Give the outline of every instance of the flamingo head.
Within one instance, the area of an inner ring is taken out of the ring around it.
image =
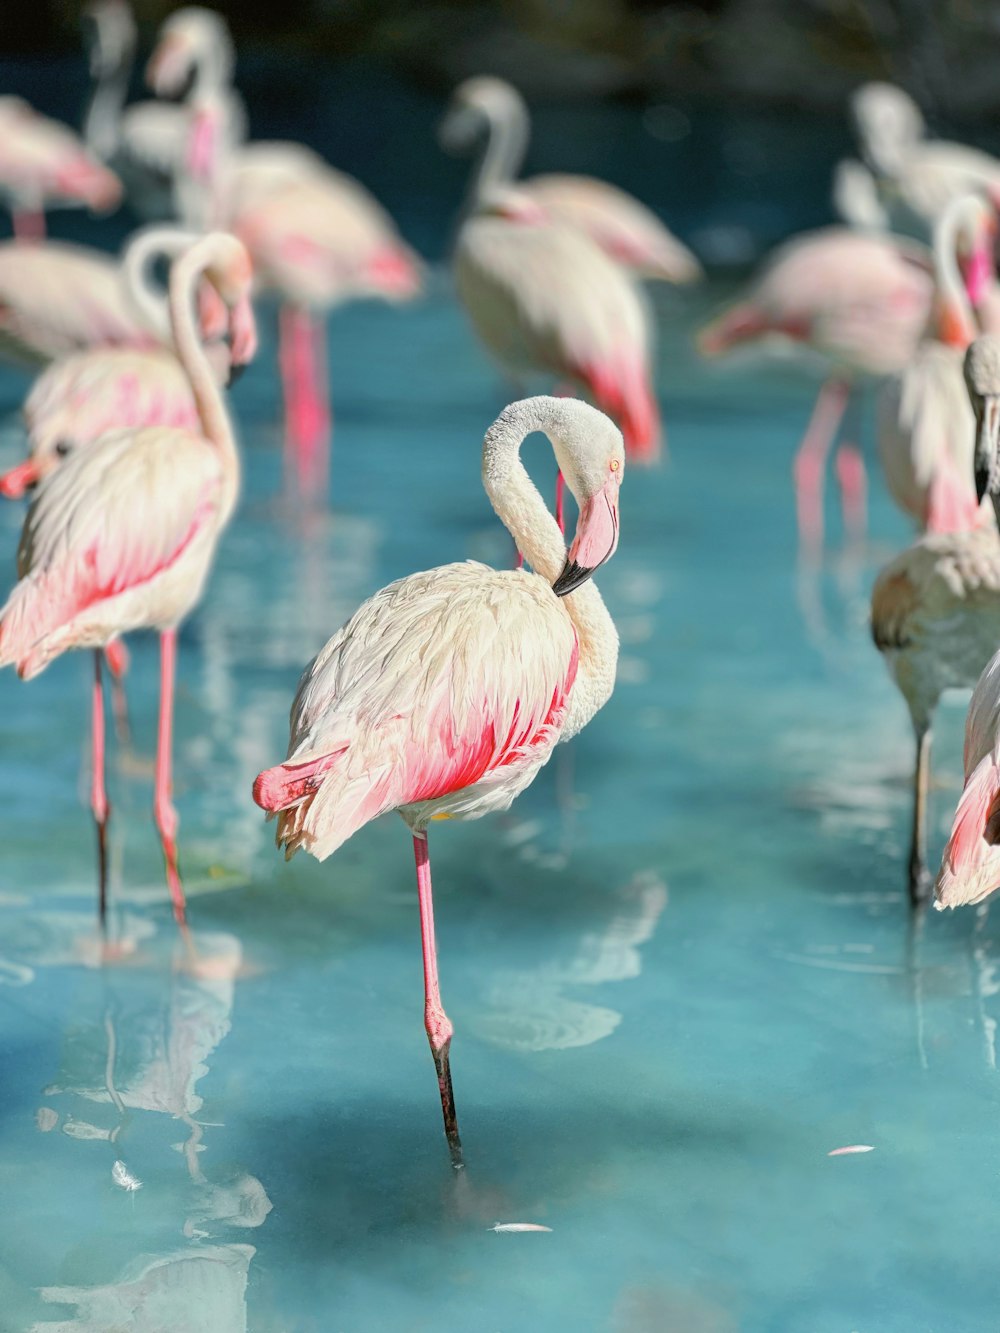
[[[982,335],[971,343],[966,354],[964,365],[965,379],[976,422],[976,437],[974,457],[974,468],[977,496],[980,501],[989,492],[995,511],[1000,510],[1000,335]]]
[[[865,159],[878,174],[893,175],[901,165],[902,159],[923,137],[925,130],[924,120],[914,100],[903,90],[889,83],[871,82],[860,87],[851,97],[850,110]]]
[[[500,124],[517,126],[527,138],[527,111],[520,93],[506,81],[492,76],[476,76],[465,80],[455,88],[438,131],[440,145],[446,152],[457,155],[469,154],[491,127]]]
[[[161,27],[159,39],[146,67],[146,82],[158,97],[183,100],[195,86],[221,88],[231,81],[234,63],[232,40],[227,26],[220,14],[198,6],[190,6],[175,11]]]
[[[257,347],[256,325],[251,301],[252,267],[248,252],[240,241],[229,233],[209,233],[188,252],[193,255],[200,251],[203,256],[203,275],[222,301],[228,313],[227,329],[231,352],[231,379],[254,358]],[[213,319],[212,304],[202,297],[201,312],[204,327],[205,318]],[[216,306],[214,318],[219,318]]]
[[[619,492],[625,464],[625,447],[620,429],[602,412],[580,400],[554,399],[553,425],[549,432],[556,458],[567,486],[578,503],[579,514],[575,533],[563,571],[552,586],[556,596],[563,596],[579,587],[615,553],[619,537]]]
[[[136,26],[127,0],[93,0],[83,11],[83,22],[88,51],[91,78],[108,78],[127,68],[134,55],[136,44]]]

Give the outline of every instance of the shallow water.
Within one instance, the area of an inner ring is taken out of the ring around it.
[[[420,950],[409,836],[393,817],[366,828],[326,865],[281,861],[249,792],[253,774],[285,753],[287,708],[301,667],[365,595],[401,573],[469,555],[505,564],[510,548],[478,485],[478,442],[505,398],[436,274],[428,300],[405,311],[363,305],[339,312],[329,331],[336,418],[331,513],[307,526],[283,503],[270,311],[259,363],[234,394],[247,463],[245,493],[202,606],[181,633],[175,770],[194,953],[184,950],[172,922],[150,815],[157,643],[136,637],[128,686],[135,742],[113,756],[114,956],[103,964],[94,924],[93,834],[85,807],[87,660],[60,660],[31,685],[0,676],[0,799],[7,815],[0,878],[0,1330],[72,1333],[378,1333],[382,1330],[845,1333],[959,1333],[996,1327],[1000,1084],[996,1068],[997,926],[985,911],[932,916],[913,933],[903,892],[911,745],[905,711],[867,638],[866,593],[877,566],[907,535],[875,482],[869,546],[847,550],[830,497],[828,553],[821,570],[798,567],[788,464],[818,381],[814,372],[758,363],[706,371],[687,348],[686,331],[722,294],[656,297],[665,329],[660,377],[672,456],[659,470],[625,476],[621,549],[598,580],[624,640],[619,683],[612,701],[505,816],[432,830],[443,996],[456,1027],[453,1067],[468,1170],[451,1175],[422,1022]],[[942,710],[933,848],[939,852],[959,785],[962,710]],[[539,441],[526,454],[549,495],[554,469]],[[12,409],[24,382],[2,371],[0,402]],[[551,1233],[494,1234],[495,1222],[534,1222]],[[2,539],[13,552],[21,513],[5,506]],[[12,418],[0,438],[1,463],[21,448]],[[830,1158],[832,1149],[861,1143],[874,1151]]]

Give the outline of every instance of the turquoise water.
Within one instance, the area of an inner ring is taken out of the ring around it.
[[[912,755],[907,716],[867,636],[865,598],[876,568],[908,535],[875,481],[869,545],[845,548],[831,495],[826,559],[818,570],[797,563],[789,461],[819,380],[815,371],[759,362],[705,370],[688,350],[688,331],[725,293],[658,294],[662,399],[671,439],[668,464],[624,478],[621,548],[598,580],[623,636],[620,682],[609,704],[504,816],[432,830],[443,996],[457,1031],[451,1056],[468,1170],[452,1175],[423,1027],[419,937],[410,839],[395,817],[366,828],[326,865],[281,861],[249,790],[255,772],[284,755],[287,711],[300,669],[365,595],[401,573],[469,555],[504,564],[511,552],[477,480],[480,438],[505,398],[436,273],[427,300],[403,311],[363,305],[340,312],[329,327],[336,423],[331,511],[308,524],[282,500],[271,311],[264,310],[261,360],[234,393],[246,458],[246,491],[202,605],[181,633],[175,770],[194,952],[185,951],[173,925],[150,815],[158,655],[154,638],[135,638],[129,686],[134,742],[111,755],[114,920],[106,959],[95,929],[94,838],[85,804],[88,660],[70,656],[27,685],[0,675],[0,799],[5,813],[0,885],[0,1321],[1,1333],[401,1333],[431,1329],[459,1333],[960,1333],[996,1329],[1000,1095],[996,1065],[997,925],[984,909],[909,924],[903,878]],[[941,848],[960,782],[962,706],[949,705],[939,719],[933,850]],[[555,470],[540,440],[525,453],[548,495]],[[22,513],[8,505],[0,513],[10,567]],[[13,412],[25,382],[1,371],[0,405]],[[22,448],[12,414],[0,433],[0,464]],[[550,1233],[494,1234],[495,1223],[535,1222]],[[442,237],[416,206],[412,232]],[[870,1153],[828,1157],[845,1145],[871,1145]]]

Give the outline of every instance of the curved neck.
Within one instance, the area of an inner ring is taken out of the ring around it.
[[[173,260],[199,238],[196,233],[183,231],[177,227],[163,226],[146,228],[137,233],[126,247],[122,259],[122,275],[128,297],[147,330],[168,345],[173,339],[166,293],[152,281],[152,267],[158,258]]]
[[[935,274],[938,291],[937,301],[938,335],[947,344],[964,348],[978,335],[979,329],[969,296],[959,270],[957,259],[957,214],[949,209],[942,217],[935,233],[933,246]]]
[[[491,189],[512,182],[519,171],[526,152],[529,133],[529,122],[526,108],[519,101],[512,100],[503,104],[492,103],[479,107],[487,122],[487,132],[474,175],[472,190],[472,202],[477,205]]]
[[[211,366],[198,334],[194,310],[197,285],[211,260],[203,242],[174,261],[171,271],[169,285],[169,307],[176,352],[189,381],[196,404],[204,436],[217,447],[229,477],[235,483],[239,474],[239,460],[234,436],[222,392],[215,380]]]
[[[538,430],[551,437],[569,400],[537,398],[507,408],[486,434],[483,451],[483,483],[490,501],[527,563],[550,584],[560,576],[567,554],[563,536],[521,461],[520,448],[527,435]],[[575,734],[604,703],[613,690],[618,654],[618,634],[593,578],[561,600],[577,632],[580,651],[577,682],[561,735],[564,740]]]

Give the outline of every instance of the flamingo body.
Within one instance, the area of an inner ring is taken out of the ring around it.
[[[980,902],[1000,887],[1000,656],[999,652],[989,660],[974,690],[966,721],[964,760],[965,781],[936,883],[936,905],[942,909]]]
[[[564,606],[543,578],[520,571],[498,571],[471,561],[412,575],[385,588],[364,604],[307,669],[293,704],[289,759],[260,775],[253,793],[258,804],[279,814],[277,839],[289,857],[301,847],[322,861],[364,824],[386,811],[397,810],[416,833],[437,817],[475,818],[508,807],[547,761],[566,724],[579,655],[576,632]]]
[[[84,206],[96,211],[108,211],[119,203],[122,188],[116,176],[87,151],[83,143],[68,127],[37,113],[21,98],[3,95],[0,99],[0,190],[15,210],[28,210],[41,213],[45,208],[63,206]]]
[[[651,382],[652,333],[646,304],[628,276],[587,238],[564,226],[514,220],[486,212],[471,217],[461,228],[454,261],[457,291],[479,336],[507,374],[516,379],[540,373],[583,386],[597,405],[620,423],[629,451],[638,458],[655,456],[660,442],[659,412]]]
[[[237,492],[216,454],[196,432],[148,427],[114,432],[65,461],[38,494],[28,512],[18,553],[18,581],[0,615],[0,666],[14,663],[24,679],[38,674],[55,656],[70,648],[102,647],[112,638],[142,627],[169,629],[175,627],[199,600],[220,532],[231,512]]]

